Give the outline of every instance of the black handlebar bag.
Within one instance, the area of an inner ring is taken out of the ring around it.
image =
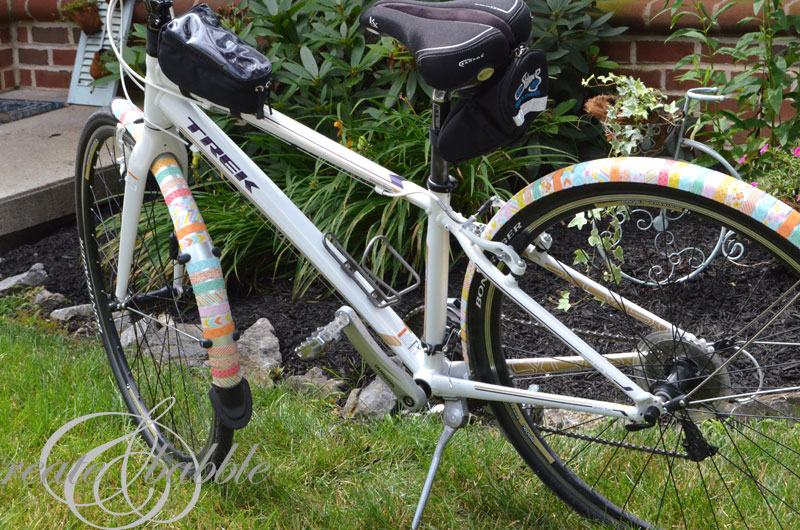
[[[199,4],[162,27],[159,34],[158,60],[163,73],[180,88],[182,93],[187,96],[193,94],[229,109],[233,114],[248,113],[263,118],[263,108],[267,93],[272,67],[269,59],[250,46],[222,24],[216,15],[207,4]]]
[[[447,161],[453,163],[461,162],[522,141],[533,119],[545,109],[549,87],[546,59],[544,51],[522,47],[516,49],[508,66],[472,97],[460,97],[442,125],[436,141],[439,154]]]

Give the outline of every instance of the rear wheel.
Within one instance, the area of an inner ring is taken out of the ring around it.
[[[126,131],[117,138],[117,120],[108,111],[100,111],[90,118],[81,136],[76,163],[76,200],[78,228],[88,283],[104,346],[123,399],[130,413],[140,417],[157,419],[157,423],[143,429],[141,433],[150,447],[165,448],[165,454],[177,462],[191,463],[191,452],[197,460],[220,464],[232,444],[232,431],[221,424],[212,409],[208,394],[211,382],[207,351],[200,345],[203,335],[196,303],[187,274],[175,277],[177,247],[168,210],[152,174],[148,175],[127,293],[128,302],[123,308],[116,305],[114,296],[118,267],[118,253],[125,171],[134,140]]]
[[[551,489],[579,513],[615,526],[678,528],[800,528],[800,331],[798,306],[800,254],[795,246],[770,228],[737,211],[699,195],[656,185],[609,182],[569,188],[529,203],[507,219],[491,238],[507,241],[530,261],[518,285],[647,391],[669,398],[689,394],[687,408],[663,415],[653,427],[629,432],[624,421],[600,415],[495,402],[491,406],[504,433],[528,464]],[[466,287],[467,351],[473,376],[483,382],[584,398],[631,403],[622,392],[538,324],[476,271]],[[566,265],[625,298],[621,304],[575,286],[576,276],[566,271]],[[674,325],[678,330],[660,329],[657,323],[632,317],[633,303]],[[723,228],[726,234],[723,249],[688,281],[687,275],[715,246]],[[624,279],[621,270],[656,281],[646,285]],[[548,256],[561,263],[550,271],[535,263]],[[651,224],[664,211],[671,220],[662,217],[654,234]]]

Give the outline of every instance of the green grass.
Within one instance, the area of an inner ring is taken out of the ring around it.
[[[254,388],[254,418],[248,427],[237,434],[238,449],[233,458],[239,465],[254,444],[259,444],[252,462],[271,465],[261,484],[206,484],[199,500],[190,513],[176,523],[151,526],[185,528],[409,528],[428,464],[440,431],[440,417],[400,416],[368,423],[346,422],[337,415],[336,405],[291,392],[279,385],[270,389]],[[47,439],[65,423],[80,416],[96,412],[125,410],[98,340],[72,338],[27,313],[23,298],[0,298],[0,359],[6,375],[0,386],[0,483],[11,463],[35,464]],[[573,514],[544,488],[495,429],[476,424],[459,431],[447,451],[424,518],[427,528],[496,528],[523,527],[547,529],[588,528],[588,524]],[[52,498],[38,479],[27,485],[17,475],[0,486],[0,528],[85,528],[66,506]],[[75,462],[83,452],[131,432],[130,424],[120,418],[112,417],[82,424],[62,438],[49,462]],[[171,491],[165,513],[174,515],[186,506],[192,491],[184,485]],[[119,526],[124,521],[94,509],[85,509],[87,519],[98,525]],[[131,487],[133,498],[142,501],[148,492]]]
[[[243,480],[202,486],[198,502],[185,516],[162,528],[409,528],[441,426],[439,416],[398,415],[381,421],[349,422],[341,419],[336,403],[299,394],[279,385],[271,388],[254,387],[254,415],[249,427],[237,433],[233,462],[239,467],[250,450],[256,448],[243,479],[258,464],[269,466],[257,484]],[[26,484],[18,474],[5,481],[10,464],[22,464],[22,469],[36,463],[47,440],[66,423],[85,414],[125,411],[99,340],[70,337],[53,324],[42,321],[22,296],[0,297],[0,362],[6,375],[0,387],[0,528],[85,528],[66,505],[54,499],[35,476]],[[715,458],[699,463],[681,460],[653,459],[646,452],[609,450],[607,446],[551,437],[550,441],[565,459],[575,456],[574,471],[588,477],[602,477],[594,486],[622,504],[632,483],[637,483],[637,496],[630,504],[638,514],[660,514],[659,522],[666,528],[712,527],[716,516],[722,528],[739,528],[739,515],[709,508],[708,496],[728,505],[731,494],[751,522],[760,520],[760,528],[779,528],[757,489],[736,472],[740,465],[756,472],[781,497],[792,499],[795,482],[791,470],[800,468],[800,452],[761,439],[762,446],[782,460],[782,464],[754,446],[740,454],[730,448],[730,433],[719,422],[705,425],[706,437],[732,460]],[[424,519],[424,528],[483,529],[499,528],[576,529],[597,527],[574,514],[541,484],[496,429],[478,422],[459,431],[446,452]],[[117,416],[85,421],[66,434],[56,446],[48,463],[75,462],[84,453],[114,439],[131,435],[132,424]],[[649,429],[627,438],[620,433],[605,431],[605,437],[677,451],[682,438],[678,429]],[[194,491],[191,484],[173,483],[162,518],[174,517],[187,507]],[[151,492],[141,479],[129,487],[132,501],[149,509],[163,491],[163,481]],[[764,419],[758,425],[774,439],[793,440],[796,425]],[[93,524],[116,527],[134,519],[109,515],[94,506],[81,511]],[[105,496],[119,490],[118,466],[102,482]],[[80,482],[75,497],[82,502],[91,502],[91,489]],[[797,522],[787,508],[776,507],[787,528]],[[121,454],[119,445],[97,459],[104,463]],[[121,512],[129,509],[116,495],[107,505]],[[727,480],[708,483],[708,494],[702,482],[715,478],[714,465]],[[146,467],[146,458],[134,455],[131,468]],[[134,452],[147,450],[134,435]]]

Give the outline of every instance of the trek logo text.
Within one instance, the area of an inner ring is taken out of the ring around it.
[[[204,146],[206,146],[211,153],[218,158],[220,164],[230,171],[236,179],[243,183],[249,193],[254,188],[259,188],[256,184],[249,180],[247,175],[230,159],[228,155],[224,153],[198,125],[193,121],[191,117],[187,117],[191,123],[187,130],[192,133],[199,132],[205,135],[199,142]]]

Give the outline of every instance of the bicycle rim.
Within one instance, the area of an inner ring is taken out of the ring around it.
[[[673,528],[796,528],[800,523],[800,502],[796,501],[800,480],[800,334],[797,323],[800,261],[796,248],[777,233],[732,209],[691,193],[654,186],[610,183],[561,191],[518,211],[495,235],[533,259],[538,235],[547,232],[553,241],[547,254],[624,297],[622,303],[590,293],[531,262],[519,285],[602,354],[619,356],[619,369],[647,390],[671,397],[690,394],[686,408],[662,416],[654,427],[629,432],[624,421],[594,414],[493,403],[493,409],[506,436],[544,482],[579,513],[613,525]],[[468,288],[467,315],[469,360],[474,374],[481,381],[572,396],[629,403],[624,393],[595,371],[476,273]],[[633,302],[676,327],[664,330],[631,315]],[[703,258],[725,229],[724,249],[711,262]],[[656,279],[655,285],[643,285],[623,279],[620,271]],[[705,268],[686,281],[694,266],[705,263]],[[545,365],[560,356],[558,372]]]
[[[96,113],[89,121],[82,136],[76,166],[77,219],[88,282],[103,342],[122,397],[131,414],[156,421],[140,431],[148,445],[172,460],[189,464],[193,460],[219,463],[232,444],[232,431],[221,425],[214,413],[208,395],[211,379],[206,350],[199,344],[203,336],[195,301],[187,276],[182,279],[182,292],[176,291],[174,269],[175,243],[170,243],[172,232],[169,213],[152,175],[148,175],[127,294],[128,304],[122,309],[113,304],[116,278],[124,180],[122,176],[134,141],[126,132],[121,147],[115,139],[116,119],[108,113]]]

